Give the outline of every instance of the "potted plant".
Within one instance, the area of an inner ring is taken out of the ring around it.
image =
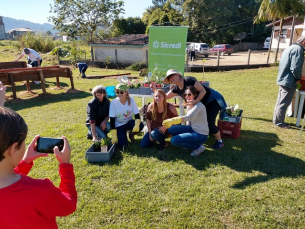
[[[139,87],[140,89],[140,87],[143,83],[141,82],[137,79],[133,79],[132,81],[128,81],[127,84],[127,86],[129,94],[139,94],[140,92]]]
[[[223,120],[218,119],[218,128],[220,132],[221,136],[221,137],[225,138],[238,139],[241,131],[242,114],[243,110],[238,107],[240,106],[236,105],[234,106],[227,106],[226,108],[226,112]]]
[[[158,69],[158,67],[155,67],[153,71],[149,73],[147,77],[145,77],[145,82],[143,86],[144,87],[140,87],[140,94],[151,94],[153,93],[151,89],[150,91],[150,87],[149,89],[151,83],[155,83],[157,88],[160,89],[164,90],[166,93],[169,89],[169,87],[164,87],[164,85],[162,82],[166,75],[166,72]]]
[[[112,144],[110,138],[103,138],[101,139],[97,139],[89,148],[86,153],[86,157],[89,163],[90,162],[109,162],[111,159],[115,151],[116,147],[116,143],[114,144]]]

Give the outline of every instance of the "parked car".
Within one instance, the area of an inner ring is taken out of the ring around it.
[[[217,55],[219,49],[219,51],[221,56],[223,56],[225,54],[231,55],[231,54],[233,51],[233,47],[231,45],[227,44],[220,44],[216,45],[212,48],[210,50],[210,54],[214,54]]]
[[[204,43],[191,43],[190,46],[190,50],[194,50],[195,51],[197,55],[205,55],[203,56],[208,57],[210,53],[208,44]]]
[[[267,37],[264,43],[263,49],[269,49],[271,38],[272,37]]]

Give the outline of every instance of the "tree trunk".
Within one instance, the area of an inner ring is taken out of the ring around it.
[[[279,37],[277,46],[275,58],[275,62],[277,62],[278,53],[279,49],[279,45],[280,43],[282,30],[283,22],[283,18],[281,18],[280,23]]]
[[[290,37],[289,47],[291,45],[294,37],[294,33],[295,23],[295,16],[293,16],[292,27]]]
[[[269,61],[270,55],[272,44],[273,39],[274,35],[275,20],[274,18],[273,23],[273,24],[271,36],[269,48],[268,50],[267,63],[268,65]]]

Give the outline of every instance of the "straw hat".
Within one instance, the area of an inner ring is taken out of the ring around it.
[[[178,71],[174,69],[170,69],[169,71],[168,69],[166,76],[163,81],[164,84],[170,84],[168,77],[174,74],[177,74],[181,76],[182,77],[181,73]]]

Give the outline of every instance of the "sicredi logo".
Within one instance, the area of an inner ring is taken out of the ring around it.
[[[160,45],[160,48],[172,48],[177,49],[181,48],[181,43],[173,44],[169,44],[165,42],[161,42],[161,47],[159,41],[155,41],[153,42],[153,46],[155,49],[159,48]]]

